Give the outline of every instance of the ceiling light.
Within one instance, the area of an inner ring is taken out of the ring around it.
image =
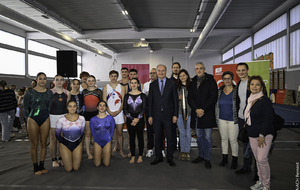
[[[190,46],[185,46],[186,49],[190,48],[188,47]]]
[[[150,50],[151,54],[153,51],[154,50]]]
[[[102,49],[106,50],[109,49],[105,47]]]
[[[124,15],[128,15],[128,12],[125,10],[123,10],[122,13]]]
[[[142,41],[145,41],[145,38],[141,38]]]
[[[190,32],[195,32],[195,29],[190,29]]]
[[[42,17],[46,19],[51,19],[46,15],[41,15]]]

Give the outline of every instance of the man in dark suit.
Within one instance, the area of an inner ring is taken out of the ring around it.
[[[173,160],[174,146],[174,141],[173,137],[174,135],[173,124],[177,122],[178,112],[178,96],[175,81],[166,78],[166,73],[167,69],[165,65],[161,64],[157,66],[157,71],[158,79],[154,81],[150,84],[149,97],[149,117],[148,121],[150,125],[153,125],[155,136],[155,150],[156,158],[152,163],[151,161],[151,165],[155,165],[163,161],[162,148],[162,143],[161,138],[163,134],[161,129],[164,128],[167,139],[167,161],[171,167],[176,165]]]

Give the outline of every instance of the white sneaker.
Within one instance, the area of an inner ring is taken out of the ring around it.
[[[14,127],[13,127],[12,131],[15,132],[19,131],[18,128]]]
[[[264,187],[262,190],[271,190],[271,188]]]
[[[162,150],[162,153],[163,157],[166,157],[164,150]]]
[[[253,185],[249,188],[252,190],[262,190],[264,188],[261,181],[257,181],[256,184]]]
[[[153,154],[153,150],[151,149],[149,149],[146,154],[146,157],[151,157]]]

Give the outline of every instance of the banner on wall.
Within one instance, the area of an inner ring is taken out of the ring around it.
[[[268,60],[260,60],[262,61],[258,61],[244,62],[248,64],[249,68],[249,76],[256,75],[260,75],[263,79],[265,83],[268,94],[269,94],[270,88],[270,61]],[[223,85],[224,85],[222,78],[222,76],[223,72],[228,71],[230,71],[234,73],[234,84],[237,84],[240,79],[239,78],[236,73],[236,68],[237,64],[224,64],[220,65],[213,65],[213,74],[216,81],[219,87]]]
[[[140,82],[140,83],[144,83],[148,81],[149,79],[149,64],[122,64],[122,68],[124,67],[128,68],[129,72],[131,68],[132,69],[136,69],[138,72],[138,78]]]

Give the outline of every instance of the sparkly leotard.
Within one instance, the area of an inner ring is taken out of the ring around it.
[[[46,121],[49,116],[49,113],[51,108],[53,96],[53,93],[49,90],[48,89],[44,92],[39,92],[33,89],[29,89],[24,96],[23,104],[24,110],[24,115],[27,121],[29,116],[32,119],[40,126]]]
[[[90,121],[90,120],[93,116],[97,115],[98,111],[97,109],[97,105],[100,100],[102,100],[102,90],[98,89],[92,90],[94,91],[89,91],[86,89],[85,88],[82,92],[83,97],[84,101],[85,108],[84,115],[86,121]]]
[[[57,138],[59,142],[63,144],[71,151],[72,151],[81,143],[85,127],[85,120],[83,116],[78,115],[78,119],[77,120],[73,122],[69,120],[64,116],[63,116],[58,120],[56,124],[56,128],[55,133]],[[61,134],[62,131],[62,136]]]
[[[83,95],[80,93],[76,95],[71,95],[71,100],[72,100],[76,101],[77,107],[77,114],[82,115],[83,115]]]
[[[103,148],[104,148],[105,145],[111,141],[114,133],[115,126],[115,122],[113,117],[109,115],[108,115],[104,118],[102,118],[102,119],[96,116],[92,117],[90,121],[90,126],[92,134],[96,143]]]

